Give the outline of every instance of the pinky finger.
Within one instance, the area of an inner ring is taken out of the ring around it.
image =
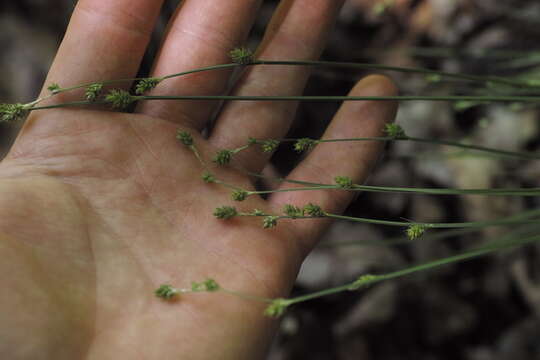
[[[359,142],[335,142],[320,144],[292,171],[288,178],[295,180],[332,184],[336,176],[348,176],[356,183],[362,183],[366,179],[378,158],[383,146],[383,142],[373,141],[363,141]],[[347,102],[343,104],[323,135],[323,139],[382,136],[384,125],[395,118],[397,107],[397,102],[365,101],[361,102]],[[348,206],[354,194],[350,192],[335,190],[279,192],[273,194],[270,199],[270,205],[278,212],[283,209],[284,204],[292,204],[300,207],[310,203],[318,204],[326,211],[332,213],[340,213]],[[372,75],[361,80],[350,92],[350,96],[380,96],[395,95],[397,90],[393,82],[384,76]],[[319,219],[315,220],[296,221],[295,225],[306,252],[315,245],[318,237],[329,223],[329,219]],[[289,183],[282,183],[281,188],[289,188],[294,187]]]

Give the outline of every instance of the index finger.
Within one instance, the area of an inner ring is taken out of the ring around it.
[[[149,41],[162,4],[164,0],[80,0],[73,13],[67,31],[58,51],[47,78],[44,88],[53,83],[57,83],[63,88],[90,82],[97,82],[114,79],[134,77],[138,70],[141,61]],[[79,100],[82,92],[68,92],[59,94],[55,98],[61,102]]]

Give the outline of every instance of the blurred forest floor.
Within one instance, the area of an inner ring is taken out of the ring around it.
[[[269,358],[273,360],[311,359],[366,360],[397,360],[460,359],[473,360],[540,359],[540,246],[535,245],[383,283],[356,293],[347,293],[299,304],[286,314]],[[366,62],[427,68],[484,75],[501,75],[540,79],[540,2],[533,0],[349,0],[344,7],[335,31],[323,56],[325,60]],[[474,232],[460,233],[438,240],[427,237],[411,243],[405,240],[401,229],[337,221],[304,265],[294,291],[296,295],[346,283],[365,273],[386,272],[458,253],[505,233],[505,228],[489,228]],[[433,145],[397,142],[391,144],[368,184],[384,186],[483,188],[492,187],[540,187],[540,162],[498,158]],[[74,1],[17,0],[0,2],[0,70],[0,102],[28,102],[37,96],[73,8]],[[538,107],[515,104],[476,104],[439,102],[403,102],[397,120],[410,136],[460,141],[514,151],[540,151],[540,131]],[[347,211],[349,215],[387,219],[410,219],[429,222],[454,222],[496,219],[526,209],[540,206],[540,198],[469,196],[428,196],[366,193],[360,195]],[[453,81],[428,82],[420,75],[390,73],[403,94],[503,94],[506,89],[484,89]],[[339,104],[311,103],[300,106],[290,137],[319,136]],[[306,95],[344,95],[364,73],[329,70],[316,70],[306,89]],[[167,20],[179,1],[168,1],[140,73],[147,73]],[[260,39],[277,1],[265,1],[248,43],[253,49]],[[286,173],[299,158],[288,146],[281,146],[274,157],[277,172]],[[0,157],[5,154],[19,129],[18,125],[0,124]]]

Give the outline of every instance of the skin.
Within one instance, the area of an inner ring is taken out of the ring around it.
[[[232,205],[229,188],[201,182],[202,167],[191,151],[174,139],[178,128],[191,132],[203,157],[209,160],[219,148],[232,148],[244,144],[247,137],[282,138],[291,124],[296,104],[243,102],[225,104],[209,137],[203,138],[200,133],[216,108],[212,102],[155,102],[140,103],[134,115],[98,109],[61,109],[32,112],[8,156],[0,164],[0,304],[0,354],[9,359],[263,359],[277,322],[261,315],[266,305],[224,294],[201,293],[182,295],[178,301],[166,302],[152,295],[162,282],[181,287],[212,277],[225,288],[272,298],[288,296],[301,263],[329,222],[321,220],[281,221],[275,229],[263,230],[260,218],[236,218],[225,222],[211,216],[217,206]],[[134,77],[162,3],[156,0],[79,0],[45,84],[56,82],[65,87],[96,80]],[[182,3],[172,20],[154,65],[153,76],[228,62],[227,51],[243,42],[260,4],[253,0],[230,0],[217,3],[213,0],[187,0]],[[317,59],[342,2],[319,0],[283,0],[256,55],[268,59]],[[346,175],[362,183],[380,153],[380,143],[327,143],[314,149],[290,174],[290,178],[332,183],[334,175]],[[393,120],[397,106],[390,102],[346,102],[331,121],[324,138],[379,136],[385,123]],[[253,67],[246,70],[231,93],[258,95],[301,95],[309,72],[299,67]],[[262,210],[278,214],[286,203],[302,206],[311,201],[334,213],[344,210],[351,198],[347,192],[312,191],[274,194],[267,201],[253,196],[236,205],[240,211]],[[222,94],[231,73],[222,70],[165,81],[152,94]],[[211,168],[216,177],[252,190],[252,181],[234,168],[262,171],[269,157],[255,148],[237,155],[232,166]],[[351,95],[394,95],[397,89],[385,76],[369,76],[352,88]],[[81,92],[61,93],[48,103],[70,101],[80,98]]]

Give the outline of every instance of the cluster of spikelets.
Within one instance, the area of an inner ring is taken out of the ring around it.
[[[173,75],[162,78],[137,78],[132,91],[115,88],[105,91],[106,86],[114,82],[93,83],[64,89],[55,83],[47,87],[51,95],[27,104],[0,104],[0,122],[12,122],[24,119],[40,101],[65,91],[76,89],[84,89],[84,99],[89,103],[102,103],[109,104],[113,109],[128,110],[136,101],[153,98],[143,96],[157,87],[160,83],[168,78],[177,75]],[[284,206],[282,215],[268,214],[261,210],[256,209],[246,213],[238,211],[235,206],[220,206],[214,210],[214,216],[219,219],[227,220],[239,216],[254,216],[263,218],[262,227],[268,229],[276,227],[280,219],[319,218],[330,216],[317,204],[310,203],[302,207],[289,204]],[[236,149],[222,149],[216,152],[212,160],[216,165],[228,165],[233,159],[235,154],[251,146],[258,145],[264,153],[272,153],[280,146],[281,141],[277,139],[268,139],[264,140],[249,138],[246,145]],[[177,298],[180,294],[194,292],[210,292],[225,291],[214,279],[208,279],[202,282],[194,282],[189,289],[176,288],[169,284],[162,285],[155,291],[155,295],[163,299],[169,300]],[[233,188],[232,199],[236,201],[241,201],[258,192],[245,190],[222,182],[210,172],[205,170],[201,179],[206,183],[220,184]],[[265,314],[272,317],[278,317],[282,315],[287,307],[301,300],[277,298],[279,299],[265,299],[269,304],[265,310]],[[256,64],[253,53],[249,49],[243,48],[236,48],[229,53],[234,64],[243,66]],[[419,239],[433,224],[411,223],[405,223],[407,237],[411,240]],[[295,140],[293,147],[296,152],[309,151],[325,140],[320,140],[308,138],[286,139],[288,141]],[[385,133],[388,139],[397,140],[410,140],[415,139],[408,137],[402,127],[396,124],[386,124]],[[384,275],[363,275],[346,288],[352,291],[383,279]],[[344,176],[335,176],[334,188],[346,190],[359,190],[359,185],[355,185],[350,177]],[[200,160],[200,156],[195,146],[193,136],[185,131],[178,131],[177,136],[178,141],[191,149]],[[432,73],[429,81],[440,81],[440,75]],[[531,81],[530,86],[540,86]],[[206,164],[202,162],[206,170]]]

